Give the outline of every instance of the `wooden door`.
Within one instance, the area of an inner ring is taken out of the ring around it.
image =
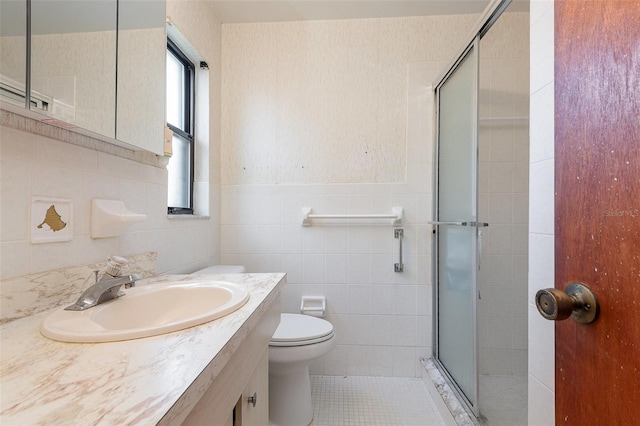
[[[555,208],[556,288],[564,288],[571,282],[584,282],[595,292],[600,304],[600,315],[594,323],[586,325],[576,323],[570,319],[556,323],[556,425],[640,425],[640,0],[555,0],[555,153],[556,191]]]

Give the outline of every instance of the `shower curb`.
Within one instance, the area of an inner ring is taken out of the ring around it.
[[[423,372],[422,377],[443,418],[448,425],[467,426],[477,426],[479,423],[468,414],[440,372],[431,358],[421,358],[420,361],[423,367]]]

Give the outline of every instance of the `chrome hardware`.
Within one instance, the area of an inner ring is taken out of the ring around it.
[[[64,310],[81,311],[125,295],[120,289],[123,285],[126,288],[134,287],[136,281],[141,279],[140,275],[135,274],[124,276],[119,276],[128,265],[127,259],[117,256],[112,256],[108,259],[106,271],[98,281],[98,271],[94,271],[96,283],[86,289],[75,303],[65,308]]]
[[[257,393],[253,392],[255,393],[251,396],[247,398],[250,405],[251,403],[253,407],[255,407],[257,402]]]
[[[564,320],[570,316],[577,322],[587,324],[593,322],[597,317],[599,308],[595,294],[585,285],[581,283],[571,283],[563,290],[551,288],[540,290],[536,293],[535,300],[537,309],[545,319],[557,321]]]
[[[490,223],[473,221],[465,222],[443,221],[430,221],[427,223],[434,225],[446,225],[459,226],[480,227],[488,227]]]
[[[399,262],[394,264],[394,271],[397,272],[403,272],[404,265],[403,264],[403,256],[402,254],[403,250],[402,246],[403,234],[403,229],[395,229],[394,232],[394,238],[399,239]]]
[[[117,277],[122,275],[123,271],[128,267],[128,261],[126,258],[119,256],[110,256],[107,262],[106,270],[105,272],[113,277]]]
[[[135,281],[142,278],[136,274],[120,277],[112,277],[105,273],[100,281],[84,291],[78,300],[73,304],[65,308],[65,310],[72,310],[79,311],[84,310],[124,295],[126,294],[119,289],[124,285],[126,289],[135,286]]]
[[[463,226],[478,227],[478,228],[483,227],[488,227],[489,225],[489,223],[485,222],[478,222],[472,221],[470,222],[463,222]]]
[[[477,270],[479,271],[481,270],[482,256],[482,248],[483,246],[482,241],[483,243],[482,234],[482,230],[478,228],[477,233]]]

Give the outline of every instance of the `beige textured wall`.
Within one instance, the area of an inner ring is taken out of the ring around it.
[[[174,0],[167,3],[167,16],[176,26],[198,53],[209,65],[208,78],[208,87],[204,89],[203,84],[206,79],[198,81],[200,89],[196,95],[196,111],[202,116],[196,117],[195,140],[196,159],[194,183],[195,212],[205,211],[201,204],[206,203],[209,207],[207,211],[214,225],[214,232],[210,235],[215,246],[216,262],[220,244],[219,230],[220,218],[220,154],[221,92],[221,26],[218,22],[212,3],[203,1]],[[205,96],[200,90],[206,90],[207,98]],[[208,116],[208,121],[202,119]]]
[[[24,84],[26,73],[26,37],[20,36],[4,36],[0,38],[0,67],[2,75],[6,76],[14,80]]]
[[[400,183],[406,180],[407,84],[407,63],[415,61],[449,60],[462,43],[467,31],[478,17],[470,16],[450,16],[248,24],[225,24],[222,28],[222,184],[259,184]]]
[[[211,184],[219,184],[220,133],[221,95],[220,91],[221,79],[221,26],[218,22],[213,5],[208,1],[174,0],[167,2],[167,16],[209,65],[209,101],[208,105],[209,115],[209,161],[211,173],[207,173],[207,179],[211,179]],[[196,163],[196,181],[200,180],[198,173],[198,166]],[[212,193],[212,199],[220,199]],[[219,195],[219,186],[217,190]]]

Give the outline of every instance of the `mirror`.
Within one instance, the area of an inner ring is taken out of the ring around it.
[[[31,111],[51,118],[44,121],[86,134],[85,130],[110,139],[121,145],[119,141],[163,156],[166,40],[166,0],[31,0],[31,42],[28,56],[27,0],[1,0],[0,5],[0,97],[4,108],[29,116]],[[31,100],[27,107],[25,92],[30,87]],[[30,62],[30,80],[26,81]]]
[[[26,58],[26,44],[27,40],[26,15],[26,0],[1,0],[0,5],[0,99],[18,107],[25,108]]]
[[[119,0],[118,23],[117,120],[116,138],[120,140],[163,156],[165,109],[164,93],[165,89],[166,29],[166,4],[164,0]]]
[[[117,0],[31,0],[31,110],[48,116],[57,121],[70,124],[63,127],[78,127],[115,139],[116,78]]]

